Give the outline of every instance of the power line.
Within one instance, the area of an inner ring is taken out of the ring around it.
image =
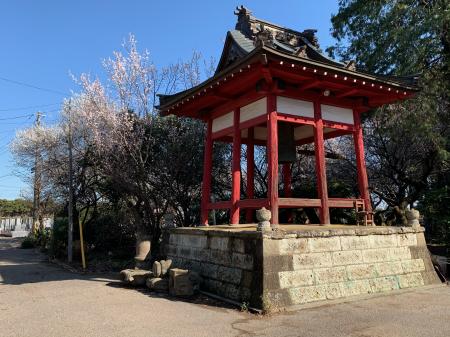
[[[44,91],[60,95],[65,96],[69,95],[60,91],[46,88],[41,87],[26,83],[9,79],[8,78],[0,77],[0,80],[4,80],[3,81],[15,84],[20,85],[38,90]]]
[[[46,104],[30,106],[23,107],[11,108],[0,109],[0,111],[4,112],[5,111],[16,111],[23,110],[34,109],[39,108],[52,106],[61,104],[59,103],[54,103],[52,104]]]
[[[30,118],[34,116],[34,114],[29,114],[25,115],[17,116],[5,118],[0,118],[0,121],[9,120],[18,119],[28,117],[26,118]]]

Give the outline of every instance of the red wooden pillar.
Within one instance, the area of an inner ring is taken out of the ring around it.
[[[364,199],[365,209],[370,212],[372,209],[369,190],[368,182],[368,178],[366,168],[364,150],[363,136],[363,132],[361,124],[360,115],[358,111],[354,109],[353,112],[355,130],[353,133],[354,143],[355,149],[357,170],[358,180],[358,185],[360,193],[360,198]]]
[[[291,176],[292,175],[291,168],[291,164],[289,163],[284,163],[282,167],[283,178],[284,190],[284,198],[288,198],[292,197]],[[292,222],[292,212],[289,208],[287,211],[287,222],[290,223]]]
[[[315,156],[315,161],[317,180],[318,195],[321,200],[320,219],[321,224],[330,224],[329,208],[328,201],[327,181],[326,177],[325,156],[324,144],[323,131],[323,122],[321,114],[321,106],[320,102],[316,101],[314,103],[314,113],[315,121],[314,134]]]
[[[211,184],[212,158],[213,150],[212,127],[212,119],[209,119],[207,125],[206,139],[205,143],[204,156],[203,179],[202,189],[201,212],[201,224],[207,226],[208,226],[208,205],[210,202]]]
[[[278,212],[278,138],[277,121],[276,100],[276,96],[270,93],[267,97],[267,112],[268,116],[267,127],[267,142],[268,164],[268,196],[270,209],[272,213],[272,217],[271,221],[272,227],[276,227],[279,225]]]
[[[248,138],[247,147],[247,194],[247,199],[254,199],[254,128],[251,126],[248,130],[247,140]],[[246,223],[253,223],[253,209],[246,209]]]
[[[240,181],[241,175],[240,168],[241,146],[241,131],[239,126],[240,122],[240,109],[236,108],[234,111],[233,126],[233,138],[232,161],[232,178],[231,209],[230,220],[230,224],[239,224],[240,210],[238,206],[238,202],[240,199]]]

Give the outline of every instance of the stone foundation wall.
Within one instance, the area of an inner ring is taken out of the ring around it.
[[[317,301],[342,298],[357,295],[383,292],[435,283],[439,283],[430,259],[424,238],[423,231],[410,228],[365,227],[359,229],[345,230],[339,229],[327,231],[304,231],[295,233],[266,235],[263,240],[264,270],[264,303],[272,308],[271,310]]]
[[[178,228],[170,232],[169,243],[166,247],[167,258],[172,259],[175,266],[196,271],[201,275],[203,280],[201,285],[202,289],[241,303],[246,302],[252,305],[260,306],[262,290],[262,238],[257,236],[257,232],[249,233],[237,233],[209,230],[202,230]]]
[[[328,300],[414,287],[440,282],[436,275],[426,246],[422,228],[415,229],[408,227],[311,227],[285,227],[289,230],[283,230],[266,233],[257,232],[254,228],[235,230],[231,227],[214,228],[181,228],[171,229],[166,250],[167,258],[172,259],[175,266],[196,271],[202,276],[202,289],[241,303],[247,302],[251,306],[269,311],[274,311],[310,302]]]

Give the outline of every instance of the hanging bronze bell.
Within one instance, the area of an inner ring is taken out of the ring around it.
[[[294,125],[290,123],[282,122],[278,122],[278,163],[280,164],[291,163],[295,162],[296,158],[296,147],[294,135]]]

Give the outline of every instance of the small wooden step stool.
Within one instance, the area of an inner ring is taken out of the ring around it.
[[[355,207],[357,225],[372,226],[374,226],[374,213],[371,211],[366,211],[365,206],[364,200],[360,199],[356,199],[354,203],[354,209]]]

